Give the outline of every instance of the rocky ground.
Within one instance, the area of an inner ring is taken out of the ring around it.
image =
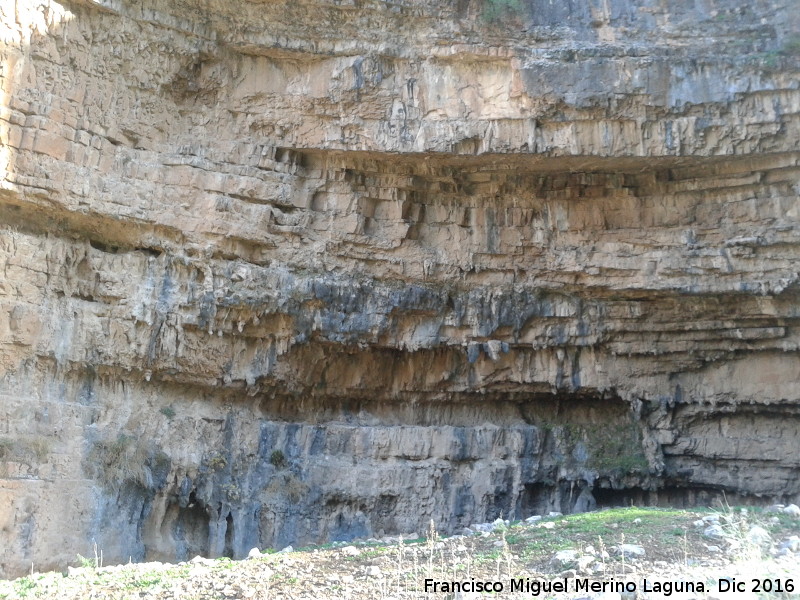
[[[474,598],[481,583],[495,589],[490,594],[501,598],[592,598],[606,600],[658,599],[662,598],[738,600],[800,597],[800,508],[793,505],[765,509],[739,508],[692,510],[621,508],[567,516],[553,513],[516,522],[501,521],[474,525],[462,534],[442,539],[433,528],[422,536],[365,541],[263,553],[255,549],[247,560],[197,558],[180,564],[148,563],[98,567],[99,559],[79,557],[67,573],[37,573],[12,581],[0,581],[0,598],[86,598],[217,599],[234,598],[341,599]],[[451,582],[469,582],[462,591],[454,590]]]

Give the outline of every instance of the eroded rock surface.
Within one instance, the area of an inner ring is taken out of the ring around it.
[[[253,548],[423,531],[432,518],[445,533],[479,522],[624,502],[693,503],[725,492],[729,498],[800,500],[800,356],[798,267],[800,200],[800,16],[793,2],[632,2],[373,1],[67,0],[0,4],[0,266],[0,575],[64,565],[98,547],[109,561],[181,559],[199,554],[243,557]]]

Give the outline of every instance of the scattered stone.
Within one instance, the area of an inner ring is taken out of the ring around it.
[[[716,514],[711,514],[713,515],[707,515],[702,517],[702,521],[709,524],[712,523],[718,523],[720,519],[720,515]]]
[[[465,527],[463,530],[463,535],[466,536],[470,536],[474,535],[475,532],[470,528],[469,527]]]
[[[559,578],[566,579],[573,579],[577,577],[577,573],[574,569],[570,569],[565,571],[564,571],[559,574]]]
[[[720,525],[717,524],[713,524],[707,527],[706,527],[703,533],[704,536],[714,538],[724,538],[724,531]]]
[[[548,513],[548,517],[558,517],[563,516],[563,513],[556,511],[552,511]]]
[[[583,573],[590,573],[590,567],[595,560],[594,556],[588,555],[583,555],[578,557],[576,561],[576,565],[578,572]]]
[[[259,558],[262,555],[260,551],[257,547],[253,547],[248,553],[248,558],[251,559]]]
[[[564,568],[574,564],[578,556],[577,550],[560,550],[551,559],[551,564],[556,568]]]
[[[614,550],[615,554],[620,555],[626,558],[640,558],[644,557],[646,553],[644,548],[642,546],[631,544],[622,544],[615,547]]]
[[[747,540],[755,544],[762,545],[766,544],[770,542],[771,538],[770,534],[763,528],[759,526],[754,526],[750,528],[747,534]]]
[[[693,522],[694,527],[699,528],[701,528],[705,526],[705,522],[701,519],[698,519]]]
[[[800,508],[795,504],[791,504],[783,508],[782,512],[793,517],[800,517]]]
[[[792,536],[782,541],[779,547],[780,551],[785,549],[791,552],[796,553],[800,552],[800,536]]]
[[[290,545],[285,547],[278,552],[283,553],[289,553],[294,552],[294,550],[293,546]]]
[[[785,507],[783,504],[774,504],[767,508],[765,512],[776,513],[781,513]]]
[[[538,515],[534,515],[525,519],[525,523],[530,524],[536,523],[542,519],[542,516]]]
[[[536,526],[542,528],[548,529],[552,529],[555,527],[555,523],[550,521],[548,522],[542,522],[537,524]]]
[[[397,564],[395,552],[372,554],[369,549],[357,544],[337,545],[335,549],[322,549],[270,558],[268,561],[241,561],[237,567],[229,562],[197,557],[186,563],[189,566],[181,573],[187,579],[173,583],[172,575],[167,579],[173,587],[171,592],[161,596],[142,595],[143,598],[188,597],[194,588],[198,593],[221,598],[259,598],[270,592],[276,596],[310,600],[313,596],[299,590],[300,583],[316,577],[322,587],[362,591],[353,595],[354,600],[371,598],[364,590],[393,580]],[[543,558],[549,567],[544,569],[547,577],[591,577],[601,580],[628,574],[626,576],[666,581],[696,580],[708,576],[710,580],[731,574],[738,578],[743,573],[717,570],[717,567],[741,557],[739,550],[727,556],[724,550],[737,542],[747,547],[749,533],[757,538],[766,530],[753,526],[722,544],[707,540],[699,548],[703,554],[697,560],[645,561],[651,556],[666,556],[670,542],[648,541],[646,556],[639,561],[639,554],[643,555],[645,547],[631,543],[611,547],[612,554],[623,555],[627,560],[600,561],[600,548],[583,544],[590,540],[576,540],[582,547],[537,556],[537,566]],[[438,542],[449,550],[443,555],[435,551],[436,562],[442,556],[460,562],[465,552],[486,552],[504,546],[498,532],[485,540],[471,539],[469,542],[450,538]],[[775,570],[774,566],[764,571],[764,577],[777,577],[776,573],[785,571],[784,565],[794,565],[800,550],[800,537],[774,534],[776,543],[771,552],[773,565],[779,565],[783,571]],[[71,578],[85,580],[96,577],[96,572],[126,569],[123,583],[129,581],[127,570],[160,570],[175,567],[155,562],[95,569],[70,569]],[[583,600],[612,597],[619,600],[701,600],[701,595],[675,592],[668,599],[663,594],[584,594]],[[410,559],[416,552],[418,559],[438,544],[414,544],[405,551],[402,564],[405,570],[418,563]],[[742,595],[713,593],[708,600],[742,600]],[[516,570],[524,577],[537,577],[519,562]],[[267,556],[254,547],[249,554],[250,558]],[[318,573],[315,565],[322,560],[323,569]],[[58,600],[57,596],[43,595],[48,600]],[[6,589],[0,587],[0,599]],[[621,528],[633,522],[621,523]],[[317,596],[331,599],[336,596]],[[756,600],[748,595],[745,600]],[[524,536],[525,530],[517,530]]]
[[[188,573],[189,577],[195,579],[201,578],[206,576],[213,571],[210,566],[204,565],[195,564],[190,566]]]

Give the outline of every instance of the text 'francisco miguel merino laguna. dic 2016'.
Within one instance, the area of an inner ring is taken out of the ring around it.
[[[544,580],[525,578],[514,578],[505,582],[486,580],[438,581],[431,579],[425,579],[424,591],[450,593],[463,592],[518,592],[527,593],[534,597],[544,594],[573,591],[578,593],[583,592],[656,592],[667,597],[675,593],[704,593],[715,589],[721,592],[741,593],[745,592],[760,593],[764,592],[791,593],[795,592],[795,581],[791,578],[762,578],[739,580],[729,577],[723,577],[714,582],[706,581],[674,581],[646,579],[639,581],[618,581],[614,579],[595,581],[585,578]]]
[[[644,579],[638,582],[632,581],[617,581],[613,579],[602,581],[594,581],[585,578],[544,580],[524,578],[516,578],[504,581],[478,580],[474,579],[458,581],[438,581],[431,579],[424,579],[424,592],[462,593],[477,592],[517,592],[528,593],[535,597],[544,594],[573,591],[578,593],[583,592],[658,592],[665,596],[680,592],[704,593],[710,589],[705,581],[661,581]]]

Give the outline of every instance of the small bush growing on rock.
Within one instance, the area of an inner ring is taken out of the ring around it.
[[[208,459],[207,463],[209,467],[212,471],[218,471],[222,469],[227,465],[227,461],[224,456],[216,455]]]
[[[97,568],[97,561],[94,559],[85,557],[80,554],[77,554],[76,563],[79,568]]]
[[[127,482],[136,484],[146,488],[160,487],[166,478],[171,464],[170,458],[160,448],[137,437],[121,433],[115,439],[94,441],[84,459],[83,464],[84,471],[91,477],[100,481],[107,489],[118,490],[123,483]]]
[[[12,453],[13,447],[11,440],[3,438],[0,438],[0,460],[7,460],[11,457]]]
[[[223,492],[229,501],[234,502],[238,502],[241,498],[241,489],[235,484],[227,484],[222,487]]]
[[[44,462],[50,451],[50,444],[47,439],[41,438],[18,439],[0,438],[0,461],[16,460],[31,463],[31,464]]]
[[[278,495],[285,497],[290,502],[294,503],[298,502],[309,493],[309,487],[303,482],[290,472],[285,472],[273,478],[265,491],[269,497],[274,497]]]
[[[800,55],[800,34],[796,34],[788,37],[783,41],[781,48],[781,53],[788,55]]]
[[[288,462],[284,454],[281,450],[274,450],[270,456],[270,462],[275,468],[280,469],[286,468],[288,466]]]
[[[518,15],[522,10],[522,4],[521,0],[486,0],[482,13],[483,17],[487,22],[494,23]]]

